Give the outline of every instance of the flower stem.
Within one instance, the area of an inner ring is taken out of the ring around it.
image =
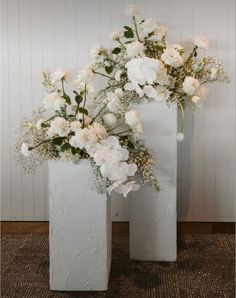
[[[87,90],[86,90],[87,88],[87,84],[85,84],[84,99],[83,108],[85,108],[87,97]],[[84,129],[85,118],[84,120],[85,116],[84,118],[84,112],[82,116],[83,122],[83,127]]]
[[[98,74],[107,78],[115,80],[114,79],[113,77],[112,77],[99,72],[93,71],[95,74]]]
[[[135,28],[135,33],[136,31],[137,38],[139,42],[141,41],[139,37],[137,26],[136,20],[135,16],[133,16],[133,20]]]
[[[104,105],[93,119],[91,123],[92,124],[95,120],[105,108],[107,106],[105,105]]]
[[[121,132],[120,132],[114,135],[119,135],[127,132],[131,132],[133,130],[131,129],[125,131]]]
[[[181,133],[183,133],[184,129],[184,110],[182,105],[181,102],[178,102],[178,105],[181,111]]]
[[[119,38],[116,40],[119,42],[123,49],[126,49],[125,45],[121,42]]]
[[[51,141],[51,139],[47,139],[49,140],[45,140],[32,147],[29,147],[29,149],[30,151],[38,147],[47,142]]]

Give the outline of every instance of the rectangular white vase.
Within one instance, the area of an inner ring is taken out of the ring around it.
[[[107,290],[111,263],[111,234],[110,201],[105,194],[98,194],[91,189],[91,184],[89,180],[92,175],[92,169],[88,160],[81,160],[76,164],[71,162],[53,161],[49,162],[49,207],[50,229],[50,289],[61,291],[100,291]]]
[[[130,241],[130,258],[135,260],[166,261],[172,261],[176,260],[176,253],[177,249],[176,238],[176,193],[177,165],[177,144],[176,140],[177,128],[177,110],[168,108],[165,102],[152,102],[135,107],[140,113],[144,129],[143,138],[148,148],[152,150],[158,158],[155,165],[154,172],[160,183],[161,190],[158,194],[154,189],[147,185],[143,187],[137,192],[130,193],[129,198]]]

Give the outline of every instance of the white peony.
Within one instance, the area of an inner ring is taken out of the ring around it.
[[[51,80],[53,84],[54,84],[63,79],[67,81],[68,81],[70,76],[68,71],[60,69],[57,70],[57,71],[51,74]]]
[[[94,122],[92,125],[92,127],[94,131],[95,132],[98,139],[99,140],[100,140],[104,139],[108,137],[108,134],[104,126],[101,124],[97,122]]]
[[[143,131],[142,125],[141,123],[140,116],[139,112],[138,112],[134,110],[131,110],[125,114],[125,121],[132,129],[138,133],[142,133]]]
[[[169,97],[171,93],[167,88],[162,86],[158,86],[155,88],[152,86],[145,86],[144,91],[147,97],[155,99],[157,101],[167,100]]]
[[[140,55],[143,56],[144,54],[144,50],[145,48],[143,44],[137,41],[136,41],[129,43],[126,47],[127,51],[127,55],[132,58],[133,57]]]
[[[142,22],[140,26],[143,32],[146,34],[153,32],[158,28],[158,25],[155,20],[151,18],[148,18],[143,21],[145,22]]]
[[[104,114],[103,119],[104,123],[109,127],[113,127],[117,125],[117,119],[116,117],[113,113],[109,113],[105,115]]]
[[[66,120],[62,117],[57,117],[51,122],[49,130],[48,129],[47,134],[51,137],[58,135],[61,137],[63,137],[68,136],[68,135],[70,132],[70,122]]]
[[[125,10],[126,15],[130,16],[134,16],[136,17],[140,14],[140,10],[136,5],[132,4],[131,4],[127,6]]]
[[[154,34],[149,37],[149,40],[154,41],[158,41],[162,40],[163,37],[167,35],[168,31],[168,28],[164,26],[160,25],[156,27],[154,31]]]
[[[39,119],[36,124],[36,127],[38,130],[41,129],[42,125],[42,123],[46,120],[44,119]]]
[[[82,125],[80,121],[72,121],[74,122],[70,122],[70,128],[72,132],[76,132],[77,129],[81,128]]]
[[[178,133],[177,136],[177,140],[178,142],[182,142],[184,139],[184,133],[180,132],[182,133]]]
[[[183,90],[186,94],[191,95],[193,95],[196,91],[200,85],[198,80],[193,77],[187,76],[186,76],[182,86],[183,86]]]
[[[108,108],[110,112],[117,114],[121,112],[122,111],[122,107],[120,99],[116,94],[112,92],[108,92],[107,95],[107,97],[105,101],[107,104],[107,108]]]
[[[52,109],[56,111],[60,110],[60,109],[65,107],[67,104],[64,98],[62,98],[60,94],[56,91],[54,92],[52,92],[46,95],[43,101],[45,109]]]
[[[145,57],[143,58],[135,58],[129,61],[126,65],[128,77],[132,84],[135,88],[136,89],[138,89],[138,84],[143,85],[146,83],[151,84],[154,82],[157,76],[157,73],[159,69],[159,64],[160,66],[159,60],[151,58]],[[137,90],[135,91],[138,92]]]
[[[168,46],[164,51],[162,55],[161,56],[162,61],[166,64],[169,65],[174,66],[172,67],[177,67],[181,66],[184,62],[183,58],[178,51],[172,46]]]
[[[27,143],[23,143],[21,146],[21,151],[23,156],[28,157],[30,154],[29,145]]]
[[[198,36],[194,38],[194,44],[199,47],[202,48],[207,49],[209,46],[209,39],[207,37],[203,36]]]
[[[100,55],[102,48],[103,47],[99,44],[95,44],[94,46],[90,51],[90,57],[94,60],[96,60]]]
[[[69,142],[72,147],[83,149],[83,148],[88,149],[97,143],[97,137],[96,133],[93,128],[89,127],[84,127],[86,128],[76,130],[75,136],[71,137],[70,141]]]
[[[93,71],[94,66],[93,64],[89,64],[79,71],[77,77],[78,81],[82,81],[87,83],[87,82],[91,81],[94,77],[95,75]]]

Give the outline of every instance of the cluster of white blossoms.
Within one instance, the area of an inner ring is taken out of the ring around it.
[[[193,37],[191,50],[185,49],[182,45],[171,43],[168,37],[168,28],[151,18],[141,18],[139,8],[131,3],[124,12],[131,17],[132,24],[110,33],[110,38],[114,45],[111,49],[97,44],[90,50],[91,63],[87,65],[77,73],[75,79],[65,70],[59,69],[53,73],[46,71],[42,73],[42,81],[47,93],[43,100],[43,105],[50,117],[40,114],[41,118],[37,117],[30,121],[30,125],[23,125],[24,137],[19,148],[19,139],[16,145],[22,157],[31,159],[31,165],[38,165],[43,159],[58,158],[71,160],[81,158],[90,159],[98,181],[100,176],[107,181],[107,189],[110,193],[112,189],[126,196],[131,191],[138,190],[139,186],[135,181],[136,172],[143,177],[143,181],[150,182],[155,189],[159,190],[158,182],[152,173],[152,168],[154,159],[151,153],[141,141],[141,136],[143,129],[141,121],[142,111],[138,113],[134,108],[133,104],[146,103],[151,100],[158,102],[165,101],[169,106],[174,104],[181,112],[181,128],[177,135],[177,141],[184,141],[184,109],[188,107],[192,108],[200,106],[208,93],[207,88],[203,85],[216,81],[227,82],[228,78],[223,68],[222,62],[213,57],[204,56],[210,44],[208,38],[204,36]],[[106,81],[104,88],[95,93],[93,86],[93,79],[101,75]],[[87,108],[87,102],[93,97],[92,108]],[[71,95],[66,88],[66,83],[70,83]],[[21,158],[20,162],[24,167],[24,162]]]

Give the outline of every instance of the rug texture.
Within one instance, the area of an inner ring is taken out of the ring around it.
[[[181,298],[235,298],[234,285],[235,270],[234,245],[234,235],[230,234],[196,235],[178,235],[178,258],[176,262],[141,262],[129,260],[128,247],[128,237],[124,236],[113,236],[113,256],[109,287],[108,291],[104,292],[54,292],[49,290],[49,268],[48,245],[48,235],[42,235],[30,234],[24,235],[6,234],[1,237],[1,243],[2,249],[1,254],[2,258],[1,279],[1,297],[14,297],[19,298],[28,297],[32,298],[37,297],[79,297],[120,298],[124,297],[129,298],[153,298],[155,297],[166,298],[176,297]]]

